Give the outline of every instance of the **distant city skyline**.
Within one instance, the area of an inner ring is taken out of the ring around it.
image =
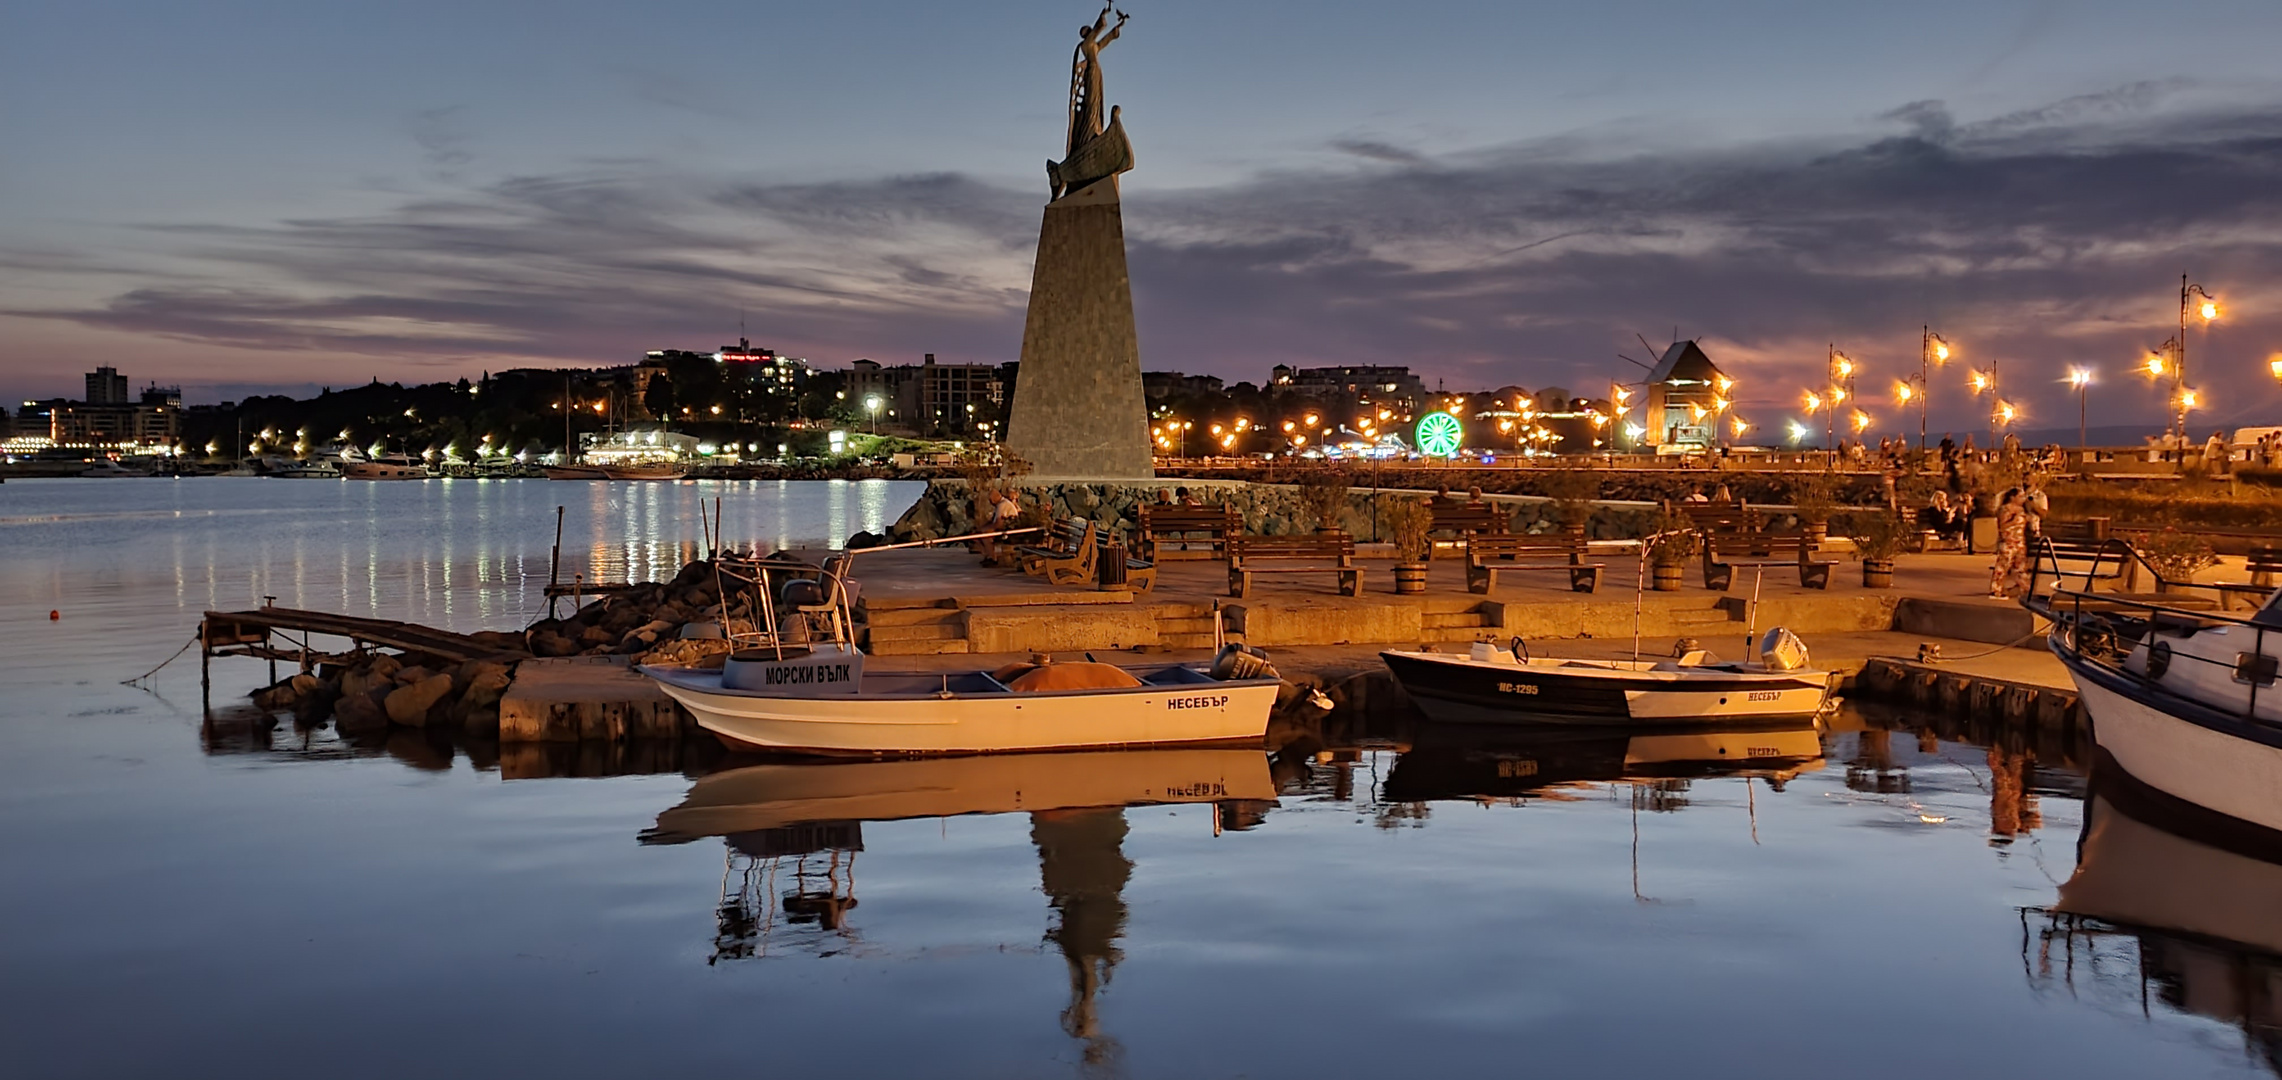
[[[1915,367],[1919,326],[1932,323],[1960,353],[1932,387],[1935,430],[1985,427],[1963,391],[1966,367],[1993,359],[2028,428],[2073,427],[2069,366],[2093,366],[2092,424],[2160,424],[2162,400],[2129,366],[2171,334],[2182,271],[2223,300],[2219,322],[2189,331],[2190,374],[2207,403],[2195,426],[2282,418],[2282,390],[2266,366],[2282,341],[2282,85],[2270,70],[2282,7],[2242,1],[2177,10],[2116,3],[1922,4],[1895,11],[1631,1],[1595,6],[1166,3],[1140,3],[1108,66],[1139,158],[1124,199],[1144,367],[1261,382],[1272,365],[1401,364],[1458,388],[1559,385],[1593,394],[1674,335],[1697,338],[1738,377],[1740,410],[1765,432],[1792,416],[1833,341],[1865,366],[1859,392],[1885,431],[1915,430],[1887,389]],[[709,348],[737,337],[818,363],[1013,360],[1069,47],[1095,4],[602,5],[390,4],[287,10],[226,0],[193,8],[126,0],[14,10],[0,18],[0,135],[11,149],[0,186],[0,386],[11,399],[78,395],[84,373],[102,366],[203,399],[454,378],[507,367],[634,363],[649,348]]]

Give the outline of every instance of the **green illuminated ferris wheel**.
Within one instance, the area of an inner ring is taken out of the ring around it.
[[[1414,432],[1418,447],[1424,453],[1431,456],[1449,457],[1456,454],[1462,443],[1462,427],[1458,419],[1446,412],[1437,411],[1428,413],[1419,420]]]

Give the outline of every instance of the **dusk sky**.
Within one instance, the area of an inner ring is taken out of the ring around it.
[[[1139,162],[1122,186],[1144,366],[1259,381],[1271,364],[1404,363],[1455,388],[1556,385],[1596,393],[1677,328],[1741,377],[1742,412],[1766,429],[1790,415],[1832,340],[1867,366],[1861,389],[1886,430],[1914,429],[1886,399],[1930,322],[1972,363],[1992,360],[2033,426],[2074,426],[2066,367],[2094,366],[2093,423],[2161,423],[2159,397],[2125,368],[2170,335],[2183,271],[2221,297],[2225,317],[2190,336],[2191,379],[2215,405],[2196,424],[2282,421],[2282,391],[2266,367],[2282,345],[2282,3],[2215,3],[1565,4],[1132,0],[1132,23],[1104,55],[1109,102],[1122,106]],[[1084,1],[917,3],[184,3],[28,0],[0,10],[0,393],[75,396],[93,364],[185,387],[192,401],[385,380],[426,381],[512,367],[630,363],[649,347],[711,348],[738,335],[829,367],[857,358],[1001,361],[1016,357],[1049,155],[1059,156],[1071,45],[1098,8]],[[1934,381],[1935,428],[1977,428],[1956,361]]]

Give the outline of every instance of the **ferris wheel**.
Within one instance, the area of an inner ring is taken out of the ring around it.
[[[1463,438],[1462,426],[1457,418],[1444,411],[1429,412],[1418,421],[1414,433],[1420,450],[1430,456],[1447,457],[1455,455],[1461,446]]]

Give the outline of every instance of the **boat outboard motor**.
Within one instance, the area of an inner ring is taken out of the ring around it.
[[[1795,634],[1786,628],[1778,626],[1769,631],[1762,642],[1760,650],[1762,664],[1769,670],[1790,671],[1805,668],[1810,661],[1808,650],[1804,642]]]
[[[1231,642],[1222,648],[1210,668],[1210,674],[1214,679],[1223,681],[1262,678],[1282,678],[1268,661],[1267,654],[1261,649]]]
[[[1296,686],[1283,678],[1268,661],[1266,652],[1257,648],[1230,642],[1217,655],[1209,671],[1212,677],[1219,680],[1234,680],[1260,678],[1274,679],[1287,686]],[[1334,706],[1331,700],[1318,689],[1305,687],[1307,700],[1318,709],[1329,710]]]

